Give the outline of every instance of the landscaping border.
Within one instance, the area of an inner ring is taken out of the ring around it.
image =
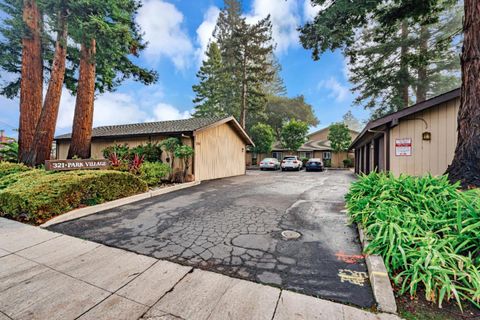
[[[382,257],[378,255],[366,255],[365,258],[369,275],[369,278],[374,296],[380,311],[397,314],[397,307],[390,280]],[[360,239],[363,250],[366,248],[369,242],[366,238],[365,233],[361,224],[357,224]]]
[[[184,183],[168,187],[148,191],[144,193],[139,194],[111,201],[92,206],[76,209],[57,216],[40,225],[41,228],[45,228],[57,224],[76,219],[124,205],[132,203],[149,198],[198,185],[202,182],[200,181],[194,181],[192,182]]]

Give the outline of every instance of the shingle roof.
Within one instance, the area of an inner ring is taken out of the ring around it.
[[[104,126],[93,128],[92,136],[93,138],[104,137],[112,137],[157,134],[167,134],[191,132],[210,125],[227,118],[225,117],[211,117],[207,118],[193,118],[178,120],[152,122],[118,125]],[[55,137],[56,140],[69,139],[71,138],[71,133],[60,135]]]

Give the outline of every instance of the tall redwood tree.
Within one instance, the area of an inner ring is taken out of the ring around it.
[[[78,86],[72,132],[72,138],[68,154],[68,158],[72,158],[75,156],[85,159],[90,157],[90,147],[92,131],[95,93],[95,65],[96,42],[94,38],[89,41],[82,43],[80,53],[80,61]]]
[[[41,37],[42,31],[42,17],[41,12],[35,0],[25,0],[23,3],[23,19],[25,27],[25,31],[22,37],[22,54],[20,98],[19,139],[19,161],[24,163],[26,155],[32,144],[36,126],[40,117],[42,108],[43,92],[43,70],[42,47],[42,41]]]
[[[464,187],[475,186],[480,188],[480,1],[476,0],[464,0],[465,15],[464,20],[464,40],[461,59],[462,75],[461,103],[458,115],[458,136],[457,145],[454,158],[447,171],[451,181],[460,181]]]
[[[48,87],[43,107],[36,128],[32,144],[25,157],[24,163],[30,166],[34,166],[44,164],[45,160],[50,159],[50,155],[58,114],[66,66],[67,42],[67,16],[66,1],[62,1],[60,9],[58,13],[57,38]]]

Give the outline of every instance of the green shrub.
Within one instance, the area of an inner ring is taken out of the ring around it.
[[[153,143],[149,142],[149,143],[140,145],[131,149],[130,152],[132,154],[138,154],[140,157],[143,156],[145,161],[152,162],[162,162],[161,158],[162,154],[162,149],[160,144],[158,143]]]
[[[140,168],[139,172],[140,174],[140,178],[144,181],[150,186],[154,186],[159,184],[162,179],[168,178],[171,171],[170,166],[167,164],[156,162],[144,162]]]
[[[40,176],[46,174],[46,172],[47,171],[34,169],[32,170],[14,173],[4,176],[0,179],[0,190],[4,189],[14,183],[22,179],[35,179]]]
[[[130,149],[128,145],[126,144],[121,145],[119,144],[114,144],[116,145],[109,146],[102,150],[103,156],[107,159],[109,159],[111,154],[116,153],[116,154],[120,159],[125,158],[129,158],[130,154]]]
[[[324,163],[324,167],[331,167],[331,159],[324,159],[323,162]]]
[[[5,162],[1,161],[3,162],[0,162],[0,179],[8,175],[15,173],[23,172],[27,171],[32,169],[22,164],[17,163]]]
[[[461,300],[465,299],[479,306],[480,293],[480,199],[478,191],[459,191],[459,184],[451,184],[446,176],[440,177],[425,176],[421,177],[402,176],[395,178],[392,174],[374,173],[362,176],[357,182],[353,183],[346,197],[349,214],[354,222],[362,223],[370,240],[366,252],[380,255],[384,258],[388,271],[402,294],[407,292],[414,297],[420,285],[425,291],[427,300],[439,302],[440,306],[443,300],[455,299],[461,308]]]
[[[4,142],[0,143],[0,145],[4,146],[0,150],[0,160],[4,161],[13,162],[13,163],[18,162],[18,154],[19,146],[17,142],[13,141],[14,142]]]
[[[35,223],[40,223],[54,216],[68,211],[83,205],[91,205],[132,195],[147,190],[147,184],[132,174],[110,170],[57,172],[47,172],[39,170],[34,173],[24,174],[13,183],[0,191],[0,215]]]
[[[353,163],[352,159],[348,158],[343,160],[343,164],[345,168],[349,168],[353,167]]]

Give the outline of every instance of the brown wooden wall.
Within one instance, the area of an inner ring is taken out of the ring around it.
[[[169,137],[161,136],[154,136],[150,138],[149,136],[144,136],[142,137],[128,138],[106,139],[97,139],[92,141],[91,146],[91,158],[96,159],[103,159],[103,151],[106,147],[111,146],[117,144],[121,145],[126,144],[131,148],[150,142],[154,143],[159,142]],[[57,157],[59,160],[63,160],[67,158],[68,150],[70,143],[69,141],[57,141]],[[182,143],[189,146],[193,147],[192,143],[192,139],[188,137],[182,137]],[[176,158],[174,168],[177,169],[182,169],[182,162]],[[166,164],[167,153],[162,151],[162,161]],[[190,175],[192,173],[192,169],[190,167],[189,171]]]
[[[221,125],[196,132],[194,139],[195,143],[195,171],[194,173],[196,180],[206,180],[245,174],[246,166],[245,158],[246,144],[235,131],[231,128],[230,124],[226,123]]]
[[[460,99],[458,98],[415,114],[400,120],[399,125],[391,129],[390,134],[390,169],[396,176],[401,173],[419,176],[429,172],[433,175],[440,175],[444,173],[453,159],[455,149],[457,140],[457,116],[460,103]],[[395,156],[395,139],[400,139],[403,138],[412,138],[412,156]],[[431,132],[431,141],[426,141],[422,139],[422,133],[426,131]]]

